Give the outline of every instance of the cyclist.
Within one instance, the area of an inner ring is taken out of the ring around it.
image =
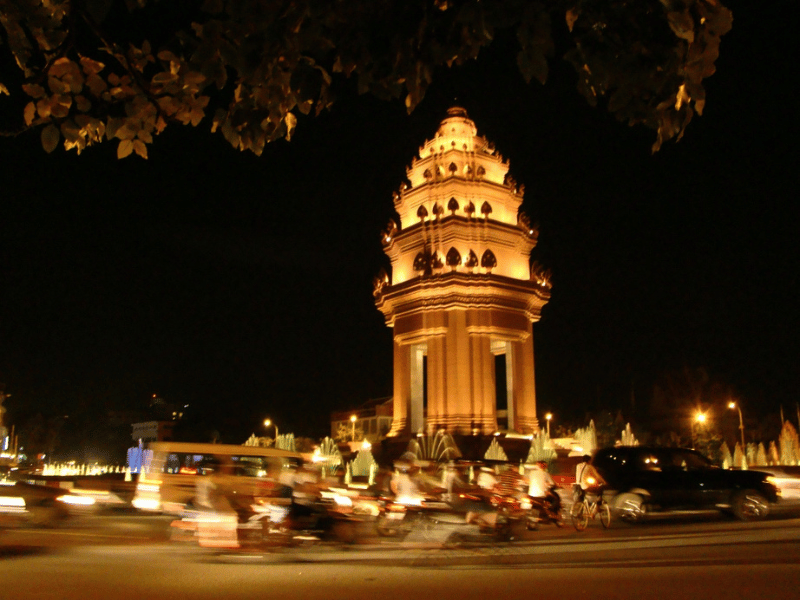
[[[599,493],[601,489],[605,486],[605,482],[595,468],[590,462],[591,458],[589,455],[584,455],[581,462],[576,466],[576,481],[574,491],[574,501],[579,503],[583,501],[587,492],[594,493]]]

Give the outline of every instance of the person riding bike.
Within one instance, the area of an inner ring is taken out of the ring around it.
[[[574,488],[574,498],[575,502],[581,502],[584,500],[586,493],[599,493],[605,485],[605,482],[590,461],[591,457],[588,455],[584,455],[581,462],[576,467],[576,482]]]

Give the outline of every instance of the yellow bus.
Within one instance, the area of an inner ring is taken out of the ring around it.
[[[279,484],[282,474],[294,469],[303,463],[303,457],[300,453],[272,448],[237,445],[175,442],[153,442],[148,445],[151,455],[145,459],[137,484],[133,505],[136,509],[178,515],[188,506],[195,502],[203,478],[214,477],[215,484],[237,489],[240,493],[255,496],[271,496]]]

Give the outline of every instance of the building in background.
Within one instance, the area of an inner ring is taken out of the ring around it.
[[[393,410],[392,397],[369,400],[355,410],[335,412],[331,414],[331,437],[340,441],[356,441],[363,438],[374,444],[387,435],[391,429]]]
[[[173,441],[173,430],[175,425],[175,421],[147,421],[132,424],[132,437],[133,441],[146,443],[152,441]]]

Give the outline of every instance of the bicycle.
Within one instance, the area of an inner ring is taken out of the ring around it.
[[[590,517],[593,521],[599,515],[602,526],[605,530],[610,526],[611,520],[611,512],[610,507],[603,497],[602,488],[592,494],[595,498],[589,501],[589,495],[585,490],[581,490],[582,499],[578,500],[574,503],[570,513],[573,525],[577,531],[583,531],[587,528]]]

